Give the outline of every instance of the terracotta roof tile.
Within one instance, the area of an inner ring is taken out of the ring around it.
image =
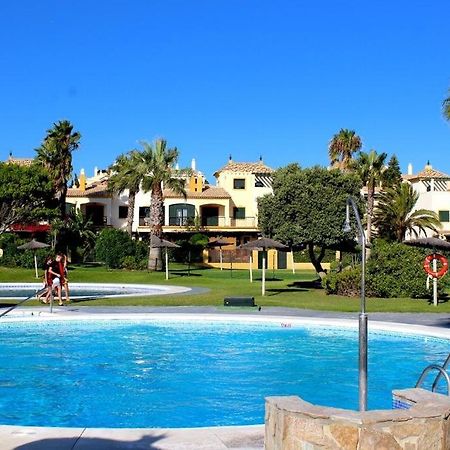
[[[431,168],[425,168],[425,169],[421,171],[414,175],[410,176],[409,180],[414,179],[432,178],[439,179],[450,179],[450,176],[444,173]]]
[[[67,193],[67,197],[111,197],[111,194],[108,190],[107,182],[101,182],[87,185],[85,191],[78,188],[69,188]]]
[[[274,172],[274,170],[267,166],[262,162],[250,163],[252,162],[237,162],[229,161],[227,164],[217,171],[214,175],[216,176],[222,171],[247,173],[258,174],[270,174]]]
[[[194,198],[203,199],[230,199],[231,197],[227,191],[222,188],[212,186],[208,186],[201,192],[191,192],[187,191],[187,198],[196,199]],[[164,198],[182,198],[182,196],[173,192],[172,190],[168,189],[164,189],[163,196],[164,194]]]

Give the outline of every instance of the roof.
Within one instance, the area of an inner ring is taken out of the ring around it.
[[[30,166],[33,164],[34,160],[35,159],[29,158],[15,158],[11,156],[10,155],[8,159],[6,162],[9,164],[15,164],[21,166]]]
[[[108,191],[108,186],[106,181],[101,181],[103,182],[94,183],[86,186],[86,190],[82,190],[78,188],[69,188],[67,193],[67,197],[111,197],[112,193]]]
[[[214,175],[217,176],[223,171],[239,173],[265,174],[271,174],[275,171],[273,169],[267,166],[261,161],[255,163],[247,162],[235,162],[230,160],[227,164],[217,171]]]
[[[187,191],[187,198],[194,199],[230,199],[231,197],[227,191],[222,188],[217,187],[213,186],[208,186],[201,192],[191,192]],[[182,198],[183,196],[169,189],[164,189],[163,196],[164,194],[164,198]]]
[[[406,175],[401,175],[404,180],[427,179],[450,179],[450,176],[444,173],[434,169],[432,167],[428,162],[427,164],[423,170],[413,175],[410,174]]]

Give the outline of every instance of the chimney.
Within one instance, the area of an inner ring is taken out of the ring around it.
[[[413,175],[413,167],[411,163],[409,163],[407,169],[407,174],[409,175]]]
[[[194,171],[196,171],[196,161],[194,157],[191,162],[191,169]]]
[[[96,165],[94,168],[94,177],[96,177],[98,172],[98,168]]]
[[[79,188],[81,191],[85,191],[86,187],[86,177],[84,169],[83,168],[80,170],[80,174],[78,179],[79,183]]]

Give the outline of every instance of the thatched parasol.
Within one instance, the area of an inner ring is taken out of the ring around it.
[[[149,247],[154,248],[165,248],[165,260],[166,280],[170,279],[169,278],[168,254],[167,248],[179,248],[180,246],[172,242],[162,239],[155,235],[151,235]]]
[[[250,241],[245,244],[241,245],[240,248],[254,250],[263,251],[262,270],[262,296],[266,295],[265,294],[265,273],[266,257],[266,253],[267,249],[275,249],[287,251],[289,248],[285,245],[278,241],[265,237],[261,237],[256,240]]]
[[[34,254],[35,272],[36,279],[37,278],[39,278],[38,273],[37,262],[37,258],[35,250],[39,249],[44,248],[50,247],[50,245],[45,243],[40,242],[34,239],[30,240],[32,241],[27,242],[27,243],[17,247],[19,249],[28,250],[32,250]]]
[[[220,257],[220,270],[223,270],[223,262],[222,247],[225,246],[232,245],[232,243],[228,242],[221,237],[217,239],[209,242],[208,241],[207,247],[213,248],[215,247],[219,247]]]

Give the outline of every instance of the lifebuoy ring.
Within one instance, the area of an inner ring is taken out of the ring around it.
[[[441,254],[434,253],[426,256],[423,266],[424,270],[431,276],[434,278],[440,278],[445,275],[448,270],[448,261],[446,257]],[[431,266],[432,260],[436,260],[440,262],[442,266],[438,271],[434,271]]]

